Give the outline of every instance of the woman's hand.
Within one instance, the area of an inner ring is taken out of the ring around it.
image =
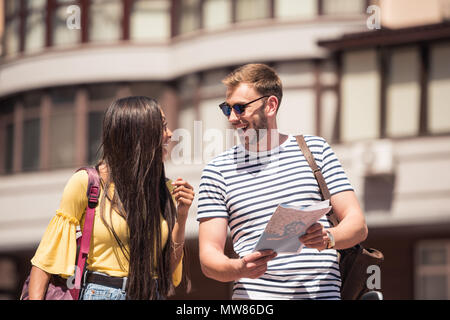
[[[187,218],[189,209],[192,204],[195,194],[193,187],[186,181],[180,178],[179,178],[171,184],[175,187],[172,193],[174,197],[177,204],[177,220],[185,222]]]

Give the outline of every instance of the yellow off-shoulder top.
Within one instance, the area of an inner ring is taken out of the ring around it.
[[[66,278],[74,274],[77,248],[76,239],[76,228],[80,223],[83,227],[85,209],[87,205],[87,198],[86,193],[88,181],[88,175],[86,171],[82,170],[75,173],[69,180],[65,187],[59,208],[49,224],[42,238],[38,248],[30,263],[35,266],[51,274],[57,274]],[[87,263],[87,270],[101,272],[116,277],[126,277],[128,273],[128,262],[119,247],[113,235],[103,223],[100,216],[100,204],[96,209],[92,236]],[[129,230],[125,220],[114,211],[109,216],[110,202],[106,200],[105,206],[106,212],[105,217],[107,222],[113,226],[116,233],[126,247],[128,246]],[[180,261],[172,276],[172,282],[177,287],[181,281],[182,271],[182,262]],[[161,216],[162,246],[166,244],[168,236],[168,224]],[[173,188],[169,180],[167,186],[171,192]],[[105,190],[101,189],[100,198]]]

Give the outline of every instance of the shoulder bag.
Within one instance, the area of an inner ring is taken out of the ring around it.
[[[369,291],[367,284],[368,274],[368,268],[371,266],[380,266],[384,259],[382,252],[372,248],[364,248],[360,243],[350,248],[337,250],[339,255],[339,265],[341,276],[341,298],[344,300],[355,300],[360,299],[363,294]],[[319,186],[322,196],[324,200],[330,199],[330,193],[324,178],[320,169],[317,165],[302,135],[296,137],[299,146],[308,163],[311,168]],[[339,221],[332,208],[327,215],[333,227],[338,225]]]
[[[88,203],[85,214],[86,215],[81,237],[77,238],[77,246],[78,250],[77,264],[74,275],[66,279],[63,278],[58,275],[51,275],[47,290],[45,294],[45,300],[78,300],[80,292],[82,279],[85,269],[87,257],[89,252],[95,214],[95,209],[98,203],[98,199],[100,191],[100,179],[96,168],[84,167],[77,170],[77,171],[86,170],[88,174],[88,186],[87,191]],[[30,277],[29,275],[24,284],[20,300],[29,300],[29,283]]]

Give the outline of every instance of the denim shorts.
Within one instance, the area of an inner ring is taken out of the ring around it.
[[[115,288],[110,287],[93,283],[87,283],[81,292],[80,296],[80,300],[126,300],[126,292],[121,289]]]
[[[92,283],[86,283],[83,287],[80,294],[80,300],[126,300],[126,291],[122,290],[122,289],[110,287],[98,284]],[[166,299],[158,294],[156,300],[164,300]],[[156,279],[155,284],[158,290],[158,282]],[[95,273],[102,274],[102,273],[95,272]]]

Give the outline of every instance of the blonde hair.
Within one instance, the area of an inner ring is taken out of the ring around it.
[[[264,64],[246,64],[234,70],[222,80],[222,83],[226,85],[230,89],[234,89],[242,83],[247,83],[253,86],[253,87],[260,95],[272,95],[277,97],[279,106],[281,104],[282,96],[282,84],[280,79],[274,69]]]

